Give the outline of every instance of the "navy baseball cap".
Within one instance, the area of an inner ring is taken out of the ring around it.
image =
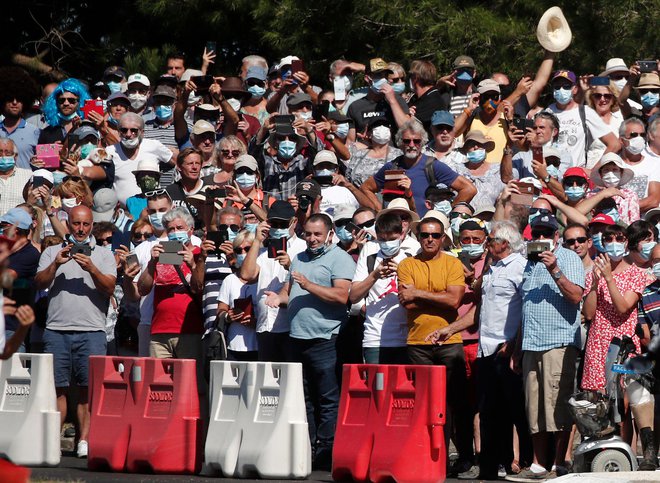
[[[432,116],[431,122],[432,126],[445,125],[453,127],[455,126],[454,118],[450,112],[446,111],[439,110],[434,112]]]

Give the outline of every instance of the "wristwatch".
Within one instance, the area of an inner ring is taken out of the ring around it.
[[[559,280],[562,276],[563,274],[561,270],[557,270],[556,272],[552,272],[551,274],[554,280]]]
[[[332,133],[330,133],[326,135],[326,140],[328,140],[330,142],[334,141],[335,137],[336,136]]]
[[[549,182],[551,178],[552,177],[548,174],[543,180],[545,183],[549,183]]]

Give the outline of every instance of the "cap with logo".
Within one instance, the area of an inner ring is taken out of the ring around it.
[[[484,94],[487,92],[496,92],[499,94],[501,91],[499,85],[495,80],[491,79],[484,79],[478,84],[477,89],[479,94]]]
[[[598,224],[610,225],[614,225],[616,224],[611,216],[607,215],[603,213],[599,213],[593,217],[589,223],[589,225]]]
[[[311,179],[307,179],[309,180],[304,180],[297,183],[295,193],[296,197],[302,196],[306,196],[310,198],[314,199],[318,198],[321,194],[321,188],[319,184],[315,181]]]
[[[455,69],[460,69],[467,68],[474,69],[475,65],[474,61],[470,56],[464,55],[460,55],[454,60],[453,67]]]
[[[564,79],[568,80],[571,84],[576,84],[577,80],[576,75],[572,71],[566,70],[557,70],[553,75],[551,79],[551,83],[558,79]]]
[[[541,215],[543,216],[538,216],[532,220],[531,225],[531,229],[540,228],[546,228],[551,229],[555,231],[559,229],[559,225],[556,219],[553,215]]]
[[[139,73],[131,74],[128,78],[127,84],[129,85],[133,83],[137,83],[142,85],[146,87],[150,87],[150,82],[147,76],[144,75]]]

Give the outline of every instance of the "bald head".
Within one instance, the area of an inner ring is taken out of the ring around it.
[[[93,225],[93,216],[92,211],[88,206],[80,205],[73,208],[69,213],[68,225],[70,233],[76,241],[84,243],[91,233]]]

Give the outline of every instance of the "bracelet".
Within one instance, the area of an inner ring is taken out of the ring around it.
[[[244,202],[244,206],[245,208],[249,208],[251,207],[253,203],[253,199],[248,199],[248,200],[245,204]]]
[[[511,156],[513,154],[513,150],[510,148],[507,147],[503,149],[503,155],[508,156],[506,155]]]
[[[463,112],[465,114],[468,116],[471,116],[473,112],[474,111],[468,108],[465,108]]]

